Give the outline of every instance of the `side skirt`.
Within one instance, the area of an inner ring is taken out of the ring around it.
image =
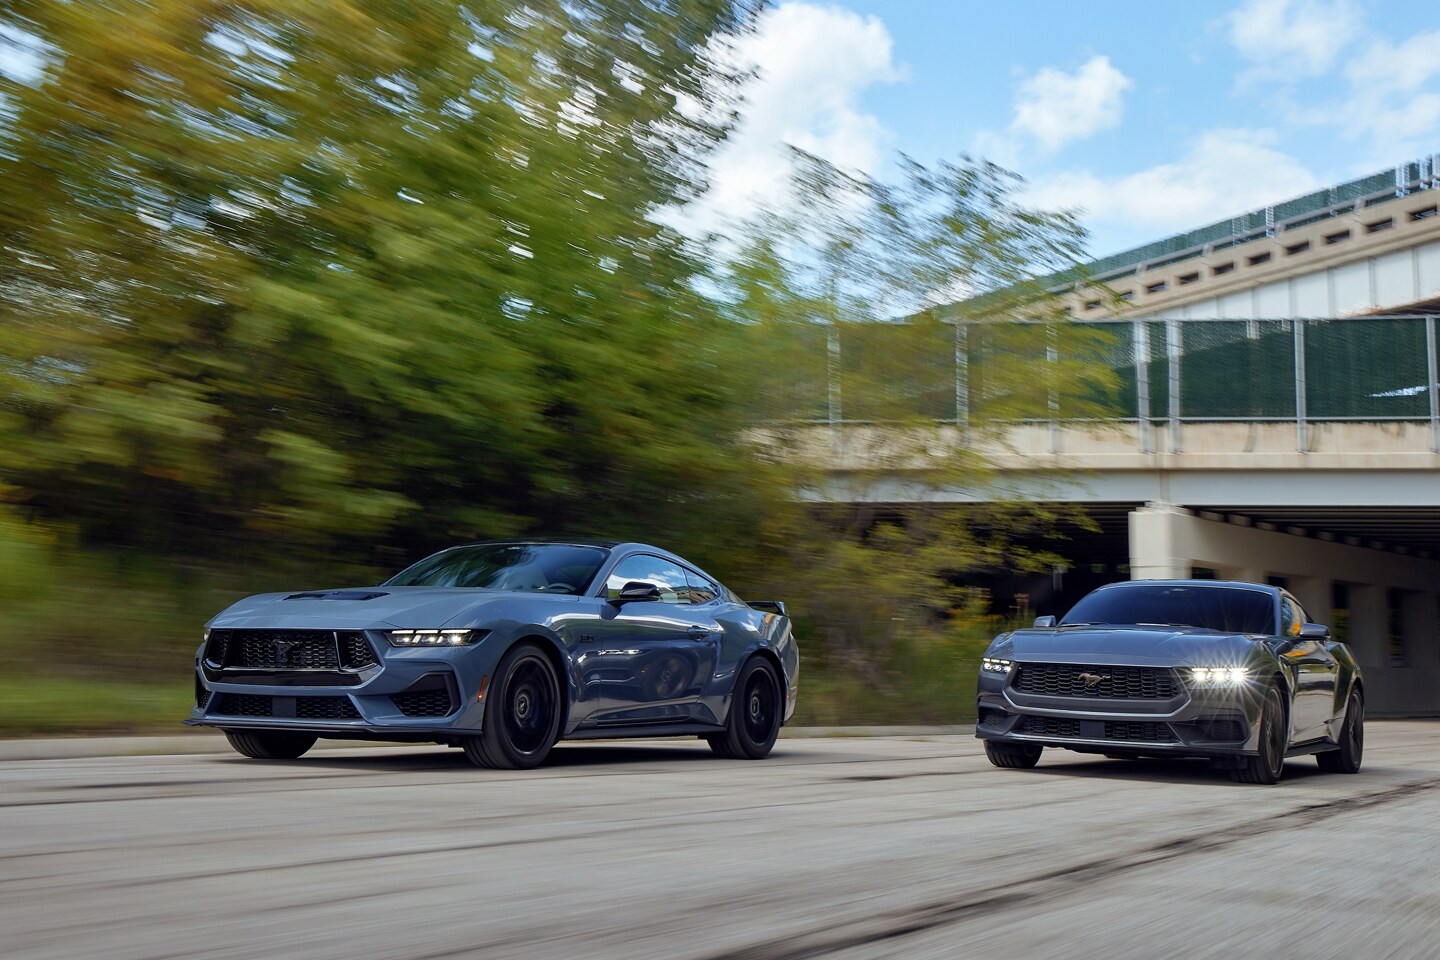
[[[560,739],[567,740],[616,739],[669,737],[682,736],[701,736],[724,733],[724,726],[695,723],[670,723],[655,725],[632,725],[584,728],[575,730]]]
[[[1285,753],[1285,758],[1299,757],[1337,750],[1340,745],[1323,739],[1318,741],[1314,741],[1299,745],[1291,746]]]

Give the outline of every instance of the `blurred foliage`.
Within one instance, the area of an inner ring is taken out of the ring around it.
[[[559,529],[682,525],[690,509],[669,492],[697,485],[719,487],[738,469],[714,455],[730,437],[722,377],[707,345],[719,319],[687,281],[698,269],[680,239],[649,216],[691,195],[694,159],[725,131],[674,109],[676,96],[713,101],[726,87],[704,53],[707,37],[737,27],[742,12],[719,0],[672,2],[405,3],[382,0],[235,2],[6,3],[3,15],[55,50],[38,82],[6,85],[17,114],[0,182],[0,279],[9,479],[27,510],[73,523],[88,541],[200,552],[278,542],[292,548],[379,537],[404,546],[546,526]]]
[[[0,689],[1,711],[42,712],[43,691],[128,676],[185,675],[200,624],[234,597],[261,590],[366,582],[453,541],[522,534],[629,536],[680,549],[745,594],[789,599],[806,649],[808,681],[902,705],[902,689],[965,666],[985,625],[962,581],[977,570],[1041,569],[1052,556],[1035,548],[1064,516],[1017,502],[988,509],[982,521],[956,508],[882,509],[881,484],[907,484],[914,500],[942,486],[978,487],[995,479],[976,438],[1017,417],[1098,413],[1108,384],[1099,335],[1066,323],[1036,278],[1074,263],[1083,234],[1071,216],[1020,207],[1013,175],[981,161],[905,166],[895,185],[866,180],[799,153],[793,206],[700,244],[666,227],[705,186],[705,159],[743,105],[725,38],[746,29],[754,10],[725,0],[532,0],[528,3],[376,0],[114,0],[108,3],[0,0],[0,39],[11,51],[0,80],[0,662],[13,678],[52,672],[27,700]],[[856,439],[796,421],[821,421],[885,421],[887,442],[862,444],[867,470],[848,469]],[[963,418],[950,380],[958,320],[977,343]],[[862,506],[812,508],[818,490]]]

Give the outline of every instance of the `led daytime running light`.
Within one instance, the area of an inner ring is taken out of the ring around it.
[[[473,644],[483,636],[485,632],[469,629],[402,629],[386,631],[386,637],[393,646],[452,646]]]
[[[985,672],[1007,675],[1011,670],[1013,665],[1011,660],[1007,659],[986,657],[982,659],[982,670]]]
[[[1248,678],[1249,672],[1247,668],[1241,667],[1197,667],[1191,669],[1191,678],[1196,684],[1214,686],[1232,686],[1244,683]]]

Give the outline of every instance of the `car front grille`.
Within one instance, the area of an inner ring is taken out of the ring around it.
[[[374,650],[363,634],[357,631],[340,631],[336,633],[342,665],[347,669],[361,669],[374,666],[378,663]]]
[[[1098,700],[1167,700],[1178,696],[1183,690],[1171,668],[1124,666],[1090,666],[1084,665],[1022,662],[1017,664],[1012,688],[1017,692],[1030,695],[1068,697]]]
[[[1020,728],[1022,732],[1029,734],[1053,737],[1081,737],[1080,721],[1072,719],[1034,716],[1026,716]]]
[[[272,670],[338,670],[340,666],[336,639],[333,631],[282,630],[231,630],[225,639],[227,651],[223,664],[226,668]]]
[[[211,697],[211,691],[204,687],[197,674],[195,678],[195,698],[197,707],[203,710],[206,708]]]
[[[392,695],[391,699],[403,715],[414,717],[441,717],[449,715],[454,709],[449,692],[445,689],[434,689]]]
[[[228,669],[284,671],[354,671],[376,666],[379,661],[374,649],[361,631],[299,630],[212,630],[205,656],[207,663]]]
[[[1168,724],[1151,722],[1105,722],[1105,739],[1114,741],[1145,742],[1159,743],[1176,741],[1176,737]]]

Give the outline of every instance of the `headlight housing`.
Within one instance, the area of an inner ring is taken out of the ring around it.
[[[982,659],[982,673],[986,673],[1004,676],[1009,674],[1013,667],[1012,661],[1008,659],[986,657]]]
[[[1237,686],[1247,681],[1249,677],[1249,670],[1244,667],[1195,667],[1190,670],[1190,678],[1193,683],[1203,686]]]
[[[471,629],[399,629],[383,631],[387,640],[392,646],[403,647],[430,646],[453,646],[472,645],[482,639],[490,631]]]

